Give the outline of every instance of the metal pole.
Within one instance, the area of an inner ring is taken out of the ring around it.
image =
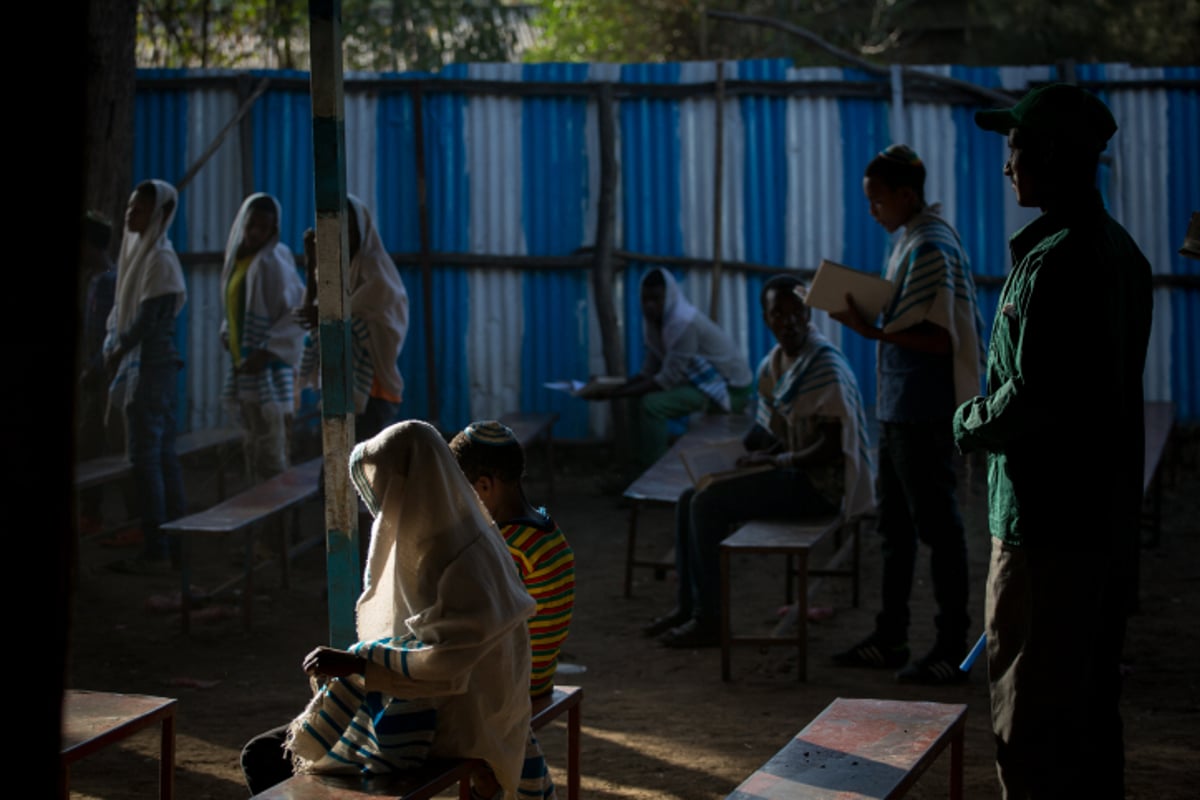
[[[722,269],[723,187],[724,105],[725,96],[724,71],[724,61],[719,59],[716,64],[715,110],[715,137],[713,207],[713,263],[711,276],[710,317],[713,321],[717,321],[720,299],[720,284]]]
[[[354,442],[354,405],[351,372],[349,293],[344,279],[348,272],[348,254],[343,81],[341,39],[341,0],[309,0],[311,51],[311,76],[317,248],[320,361],[321,365],[329,631],[331,645],[342,648],[356,640],[354,603],[360,591],[360,574],[356,500],[349,478],[348,457]]]

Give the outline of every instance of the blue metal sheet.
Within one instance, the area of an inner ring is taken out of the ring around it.
[[[303,252],[303,232],[315,224],[312,122],[310,97],[307,92],[270,90],[255,103],[252,113],[254,136],[254,174],[255,190],[270,193],[279,198],[284,211],[281,221],[281,239],[295,252]]]
[[[134,185],[148,179],[161,179],[175,184],[187,170],[186,158],[188,137],[188,94],[186,90],[165,90],[139,89],[135,96],[135,115],[133,177]],[[187,191],[178,196],[178,206],[169,236],[177,252],[185,252],[187,248]],[[187,430],[190,417],[188,405],[188,371],[186,364],[177,377],[176,421],[180,421],[180,430]],[[192,303],[186,303],[176,319],[175,346],[180,355],[189,353]],[[186,76],[186,70],[138,70],[137,80]],[[193,289],[190,273],[185,270],[185,282],[190,295]]]
[[[866,271],[877,270],[882,273],[890,246],[888,234],[871,218],[862,187],[864,170],[872,158],[891,142],[888,105],[875,100],[843,99],[839,103],[842,131],[845,233],[843,256],[847,264]],[[876,348],[874,343],[858,335],[847,333],[842,340],[842,349],[858,380],[861,393],[867,408],[874,408],[876,392]],[[877,82],[875,78],[856,70],[844,70],[844,79]]]
[[[1200,90],[1169,90],[1167,115],[1169,152],[1167,186],[1170,214],[1168,224],[1171,259],[1171,273],[1200,276],[1200,262],[1177,253],[1185,238],[1191,212],[1200,211],[1200,150],[1197,146],[1197,133],[1200,129]],[[1170,356],[1172,397],[1177,404],[1179,417],[1189,421],[1200,419],[1200,292],[1193,290],[1174,290],[1171,296],[1171,307],[1174,324]],[[1200,80],[1200,67],[1181,67],[1164,69],[1166,79]]]
[[[619,105],[620,147],[620,201],[623,221],[622,240],[618,246],[631,251],[673,256],[683,255],[682,234],[680,229],[678,103],[672,100],[645,98],[623,98]],[[649,266],[639,263],[629,263],[624,276],[625,359],[630,374],[639,369],[644,357],[639,290],[640,278]],[[621,83],[679,83],[679,64],[622,65]]]
[[[525,99],[522,110],[522,223],[529,255],[566,255],[584,245],[584,205],[588,197],[586,125],[587,100],[575,97],[534,97]],[[555,435],[579,439],[588,436],[588,404],[563,394],[546,390],[543,383],[565,377],[584,378],[588,373],[587,302],[589,273],[582,271],[566,273],[532,271],[522,281],[525,320],[521,356],[521,405],[523,410],[559,412],[560,418]],[[586,81],[588,65],[548,65],[527,65],[522,72],[524,80],[574,82]]]

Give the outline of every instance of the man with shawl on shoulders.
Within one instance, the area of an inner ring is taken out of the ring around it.
[[[130,197],[118,264],[114,305],[108,319],[104,350],[105,366],[111,378],[109,390],[109,413],[114,406],[124,411],[129,455],[140,504],[144,546],[140,558],[114,563],[113,569],[126,572],[160,572],[170,568],[168,541],[159,528],[163,523],[182,515],[187,508],[182,473],[175,449],[177,382],[182,360],[174,345],[175,320],[186,300],[186,288],[180,263],[167,234],[178,207],[175,187],[158,179],[140,183]]]
[[[631,397],[638,399],[637,426],[635,432],[635,462],[639,469],[646,469],[667,451],[668,420],[711,408],[727,413],[741,413],[752,392],[752,377],[746,357],[737,349],[729,335],[714,322],[697,310],[683,295],[674,277],[668,270],[656,268],[646,273],[641,280],[640,295],[643,318],[643,338],[646,349],[645,361],[639,373],[603,396],[612,398]]]
[[[370,776],[397,772],[420,765],[428,757],[479,758],[491,766],[505,800],[517,798],[530,739],[530,646],[527,621],[536,610],[493,523],[436,428],[417,420],[393,425],[355,448],[350,459],[351,479],[374,519],[362,593],[356,604],[358,642],[346,650],[319,646],[305,657],[302,669],[320,684],[307,708],[290,724],[258,736],[243,749],[242,764],[251,793],[261,792],[295,773],[328,773]]]
[[[292,311],[302,300],[303,290],[290,249],[280,241],[280,206],[274,196],[257,192],[245,199],[230,230],[221,278],[222,342],[231,355],[231,366],[224,385],[223,398],[232,408],[244,428],[247,474],[258,483],[288,469],[288,419],[294,405],[294,372],[300,358],[304,333]]]
[[[907,145],[891,145],[870,162],[865,170],[864,190],[872,217],[890,234],[902,229],[887,263],[886,276],[895,287],[880,328],[862,317],[849,296],[846,311],[831,316],[861,335],[878,342],[878,388],[876,415],[880,425],[879,460],[879,532],[883,540],[882,606],[871,634],[833,659],[840,666],[901,669],[896,676],[900,682],[928,684],[958,683],[968,676],[958,667],[966,653],[969,622],[966,535],[957,501],[951,417],[957,404],[979,393],[982,356],[980,319],[967,255],[955,231],[924,198],[925,165]],[[909,606],[919,542],[929,546],[933,592],[937,606],[935,643],[926,655],[909,665]]]
[[[365,204],[354,195],[347,195],[348,216],[349,273],[347,277],[350,299],[353,392],[355,405],[355,441],[362,442],[381,431],[397,417],[403,397],[404,382],[397,363],[406,337],[408,322],[408,296],[396,266],[387,252]],[[307,286],[303,303],[296,313],[302,325],[310,331],[301,362],[300,385],[317,385],[319,381],[319,352],[317,330],[317,260],[315,232],[310,228],[305,234],[304,243],[307,265]]]
[[[748,473],[684,492],[677,504],[675,556],[678,580],[677,607],[642,630],[668,647],[690,648],[720,644],[719,545],[734,524],[753,518],[799,519],[836,513],[840,508],[849,520],[870,512],[874,506],[873,474],[859,389],[844,356],[812,326],[802,283],[792,275],[779,275],[765,283],[761,296],[764,319],[778,343],[759,365],[755,423],[742,441],[748,452],[739,463],[743,466],[767,466],[768,470]]]

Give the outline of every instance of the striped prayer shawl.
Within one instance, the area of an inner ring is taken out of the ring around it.
[[[281,360],[272,360],[266,367],[255,374],[232,371],[227,372],[221,399],[232,403],[244,398],[250,398],[263,405],[281,405],[290,410],[294,403],[294,368]],[[243,320],[243,328],[240,338],[243,343],[241,349],[243,358],[260,346],[249,343],[264,342],[272,326],[271,319],[246,311]]]
[[[956,403],[963,403],[979,394],[983,360],[983,322],[977,306],[975,288],[966,253],[954,229],[931,209],[927,208],[910,221],[903,236],[897,241],[889,258],[886,275],[896,288],[892,301],[884,313],[883,330],[889,333],[906,329],[927,320],[949,331],[954,354],[953,365]]]
[[[344,678],[334,678],[318,691],[304,712],[290,724],[286,746],[291,753],[296,773],[382,774],[418,767],[427,757],[436,731],[437,713],[435,705],[430,700],[399,700],[380,693],[366,691],[362,676],[355,675]],[[410,636],[354,644],[349,652],[406,675],[406,657],[409,652],[425,649],[426,645]]]
[[[356,413],[362,413],[365,409],[373,388],[375,374],[370,348],[370,330],[367,322],[358,317],[351,317],[351,351],[353,371],[352,378],[352,387]],[[306,338],[299,371],[301,386],[313,385],[319,386],[319,371],[320,363],[319,342],[315,331],[311,331]]]
[[[810,324],[806,343],[794,363],[781,374],[774,374],[774,386],[768,395],[759,394],[755,415],[757,425],[770,432],[772,416],[776,414],[785,420],[818,415],[838,418],[841,422],[845,469],[843,509],[848,519],[869,512],[875,505],[873,484],[875,468],[868,441],[866,420],[857,383],[852,370],[841,352]],[[760,386],[764,372],[773,374],[782,352],[778,346],[764,358],[759,368]]]
[[[562,645],[567,637],[572,618],[575,592],[574,554],[560,528],[548,517],[543,524],[531,524],[530,519],[505,523],[500,531],[519,570],[526,589],[536,602],[536,613],[528,622],[532,650],[530,694],[535,697],[551,691]]]
[[[724,411],[728,413],[731,407],[727,383],[710,362],[700,356],[692,356],[688,363],[686,370],[689,381],[700,391],[708,397]]]

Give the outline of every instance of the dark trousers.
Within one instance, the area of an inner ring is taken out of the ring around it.
[[[172,362],[164,365],[142,366],[132,400],[126,407],[126,420],[130,462],[138,495],[144,540],[143,558],[159,560],[169,556],[168,543],[159,528],[163,523],[181,517],[186,511],[186,499],[181,467],[175,449],[176,431],[175,409],[177,393],[178,366]]]
[[[702,626],[716,629],[720,618],[720,576],[719,543],[732,532],[733,526],[750,519],[815,517],[834,513],[836,508],[816,491],[803,472],[791,469],[778,469],[717,482],[698,492],[690,488],[679,498],[676,511],[676,568],[678,579],[677,610],[696,618]]]
[[[251,795],[256,795],[290,778],[293,774],[292,760],[283,748],[289,726],[285,724],[257,735],[244,746],[241,755],[241,764],[245,780]]]
[[[967,614],[968,589],[967,558],[964,528],[957,503],[951,426],[949,420],[937,423],[882,423],[879,455],[879,511],[878,530],[883,539],[883,607],[876,620],[876,633],[890,641],[906,641],[910,620],[909,605],[919,541],[930,547],[930,564],[934,595],[938,610],[935,620],[939,648],[965,651],[969,618]]]
[[[372,438],[394,422],[399,412],[400,404],[372,396],[368,400],[363,412],[355,416],[355,442],[358,443]]]

